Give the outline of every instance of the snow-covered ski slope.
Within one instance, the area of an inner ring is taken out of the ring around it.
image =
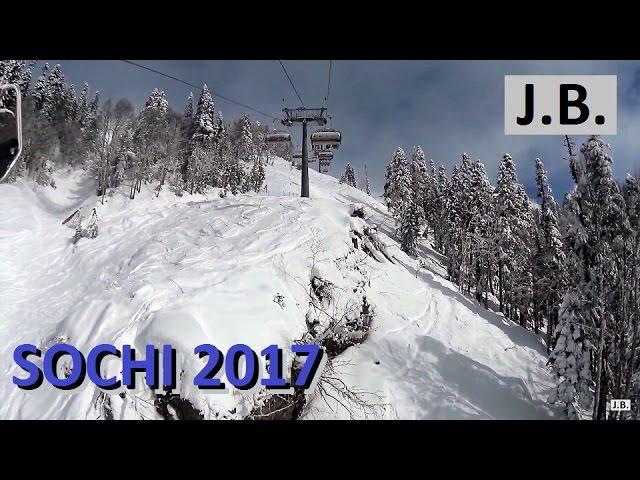
[[[426,266],[416,271],[417,262],[402,253],[393,237],[393,221],[382,204],[358,190],[339,183],[332,177],[310,171],[311,199],[298,198],[300,173],[280,158],[266,168],[268,193],[221,197],[216,193],[178,197],[165,188],[157,199],[152,185],[146,186],[134,201],[128,200],[128,185],[113,194],[103,206],[94,195],[92,179],[77,170],[57,175],[57,190],[22,181],[0,185],[0,419],[160,418],[152,404],[154,395],[147,390],[105,396],[87,380],[74,394],[44,386],[32,391],[21,391],[12,382],[12,375],[26,376],[13,362],[13,350],[19,343],[37,344],[43,352],[56,342],[67,341],[86,353],[99,343],[133,344],[140,353],[146,344],[172,344],[177,348],[182,367],[190,380],[203,364],[193,353],[193,346],[210,342],[224,351],[234,343],[245,343],[258,350],[275,343],[286,349],[306,331],[305,315],[309,307],[309,284],[313,270],[336,285],[335,314],[355,305],[365,293],[377,314],[366,342],[350,348],[334,360],[334,375],[364,400],[364,406],[312,395],[302,418],[499,419],[548,419],[559,415],[545,403],[553,380],[545,368],[545,349],[537,337],[459,293],[442,275],[441,258],[424,243],[420,251]],[[206,395],[184,380],[180,393],[208,418],[241,418],[249,412],[256,398],[237,391]],[[394,261],[377,261],[353,247],[350,230],[361,226],[376,223]],[[74,232],[60,223],[80,206],[86,222],[95,206],[99,217],[99,237],[71,243]],[[350,217],[349,206],[354,203],[365,204],[366,220]],[[103,376],[119,375],[119,363],[110,356]]]

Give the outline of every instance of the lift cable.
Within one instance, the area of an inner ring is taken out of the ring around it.
[[[331,82],[331,81],[332,61],[331,59],[329,62],[328,81],[327,90],[327,94],[325,100],[325,104],[328,111],[329,105],[330,88]]]
[[[278,60],[285,74],[289,81],[301,104],[304,109],[305,107],[304,103],[294,84],[283,63],[281,60]]]
[[[173,80],[183,84],[202,91],[202,87],[193,84],[171,75],[167,74],[146,66],[127,60],[120,60],[123,62],[149,71]],[[214,93],[214,96],[221,99],[234,104],[248,109],[266,117],[270,118],[274,120],[279,120],[279,118],[267,113],[261,111],[245,104],[232,99],[228,97],[222,95],[218,93]]]

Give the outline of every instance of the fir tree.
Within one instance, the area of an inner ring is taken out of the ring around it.
[[[425,161],[425,156],[424,152],[420,146],[415,148],[412,158],[410,167],[411,185],[412,196],[418,210],[419,219],[419,223],[422,224],[426,221],[425,207],[427,206],[427,199],[430,181],[427,168]]]
[[[552,404],[557,402],[565,404],[565,413],[569,418],[574,419],[578,418],[578,406],[580,397],[588,395],[591,384],[591,378],[589,344],[584,332],[585,319],[582,315],[586,300],[579,289],[574,288],[565,296],[560,309],[559,323],[556,329],[557,340],[553,351],[550,357],[553,372],[559,377],[559,383],[549,400]]]
[[[265,178],[265,173],[264,168],[261,157],[256,157],[252,168],[249,177],[249,183],[252,189],[256,192],[258,192],[262,190]]]
[[[192,136],[192,141],[201,144],[209,144],[213,142],[215,135],[215,111],[213,98],[206,84],[204,84],[201,93],[194,118],[194,130]]]
[[[493,256],[497,264],[500,310],[512,319],[518,318],[523,326],[526,319],[528,305],[523,305],[522,299],[524,294],[530,291],[530,279],[527,275],[526,264],[530,256],[530,247],[529,242],[532,235],[532,220],[528,204],[528,199],[522,186],[518,183],[514,163],[510,154],[505,154],[499,169],[497,184],[494,195],[494,205],[495,219],[493,233]]]
[[[42,73],[38,78],[35,84],[33,89],[32,96],[34,100],[34,105],[36,110],[38,111],[42,110],[47,94],[49,71],[50,67],[48,63],[45,63],[42,68]]]
[[[436,250],[446,255],[447,253],[445,247],[447,243],[449,227],[448,218],[448,198],[450,189],[445,167],[442,164],[439,169],[436,184],[436,188],[432,206],[434,218],[434,245]]]
[[[66,97],[65,80],[61,70],[61,67],[58,63],[49,74],[46,82],[46,86],[42,100],[41,112],[51,123],[57,115],[61,115],[64,119],[64,113],[63,108],[66,102]]]
[[[370,181],[369,180],[366,162],[365,164],[365,173],[364,190],[367,195],[371,195]]]
[[[581,324],[586,326],[587,345],[593,358],[591,370],[595,391],[592,413],[594,419],[606,418],[606,402],[611,392],[611,378],[612,364],[616,360],[610,356],[617,346],[611,344],[615,332],[619,327],[622,294],[625,290],[623,273],[624,267],[620,249],[624,250],[624,237],[628,235],[629,223],[626,213],[624,200],[611,172],[612,157],[605,153],[605,144],[598,137],[591,137],[581,148],[582,161],[572,156],[570,160],[571,171],[576,183],[574,190],[568,195],[566,208],[571,224],[566,236],[569,249],[570,283],[575,286],[567,292],[564,297],[583,295],[585,299],[577,304],[580,309],[576,314],[582,319]]]
[[[407,193],[410,189],[411,177],[406,161],[406,157],[402,148],[398,147],[387,167],[385,179],[384,192],[384,196],[385,202],[390,213],[397,219],[402,215],[404,203],[407,198]]]
[[[356,188],[357,184],[356,185],[355,173],[353,167],[349,164],[351,163],[347,163],[345,168],[345,172],[341,178],[339,182],[353,187]]]
[[[420,207],[411,196],[405,205],[405,206],[401,216],[400,227],[401,250],[411,257],[417,257],[417,240],[419,236],[420,228]]]
[[[559,227],[558,212],[558,207],[552,195],[547,175],[541,160],[536,157],[536,177],[537,193],[541,203],[538,222],[541,234],[538,243],[533,264],[536,313],[544,315],[547,323],[547,348],[550,349],[553,343],[553,333],[557,324],[558,312],[565,286],[565,280],[564,265],[566,256],[563,250],[562,238]]]
[[[252,127],[249,115],[243,115],[241,122],[241,129],[240,138],[238,146],[238,160],[245,162],[249,162],[253,160],[255,155],[255,150],[253,140]]]

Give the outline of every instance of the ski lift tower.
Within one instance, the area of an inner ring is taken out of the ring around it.
[[[283,108],[284,118],[281,123],[286,126],[291,126],[295,123],[302,123],[302,150],[301,187],[301,197],[309,197],[309,173],[308,168],[309,164],[307,143],[308,139],[307,130],[307,123],[314,122],[321,126],[326,125],[327,121],[325,114],[326,112],[326,107],[316,108],[310,108],[300,107],[295,109]]]

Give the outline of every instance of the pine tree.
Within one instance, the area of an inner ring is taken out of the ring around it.
[[[570,163],[572,175],[576,183],[574,190],[567,197],[566,210],[572,222],[566,236],[569,248],[570,282],[573,286],[564,296],[583,295],[585,300],[577,304],[581,309],[578,313],[589,337],[587,345],[593,358],[591,374],[595,385],[595,392],[592,413],[594,419],[606,418],[606,402],[611,392],[611,371],[617,369],[611,365],[616,360],[610,356],[616,349],[614,333],[620,327],[619,322],[623,320],[619,314],[623,307],[620,302],[624,297],[625,287],[622,281],[624,266],[620,249],[624,250],[624,237],[628,235],[629,223],[626,213],[624,200],[611,172],[612,157],[605,153],[605,144],[598,137],[591,137],[581,148],[582,161],[572,156]]]
[[[64,115],[63,107],[64,107],[66,100],[66,95],[65,80],[61,70],[61,67],[58,63],[49,74],[46,81],[46,86],[43,93],[41,112],[49,122],[53,122],[57,115]]]
[[[230,154],[231,149],[229,137],[222,114],[219,110],[216,121],[215,128],[215,138],[212,164],[213,168],[212,182],[214,186],[221,187],[226,190],[228,185],[229,169],[228,163],[234,160],[234,156]]]
[[[206,84],[204,84],[201,93],[194,118],[194,130],[192,136],[192,141],[201,144],[208,144],[214,140],[215,132],[215,110],[213,98]]]
[[[247,191],[245,175],[244,170],[237,157],[231,156],[226,165],[226,182],[225,189],[235,195],[240,192]]]
[[[48,83],[49,71],[50,67],[48,63],[45,63],[42,68],[42,73],[38,78],[35,84],[33,89],[32,96],[34,100],[35,109],[38,111],[42,110],[47,95]]]
[[[564,252],[558,217],[558,207],[552,195],[547,175],[541,160],[536,157],[536,176],[537,194],[541,201],[538,223],[540,232],[534,257],[534,263],[533,267],[534,281],[535,313],[542,315],[546,318],[547,328],[547,348],[550,349],[553,343],[553,334],[557,321],[559,308],[566,284],[564,266],[566,257]]]
[[[85,144],[93,146],[98,142],[100,113],[99,110],[100,92],[96,91],[93,96],[92,100],[87,104],[86,113],[82,122],[81,123],[81,127]]]
[[[356,188],[357,184],[356,185],[355,173],[353,167],[349,164],[351,163],[347,163],[345,168],[345,172],[341,178],[339,182],[353,187]]]
[[[427,172],[426,171],[423,204],[425,219],[428,228],[425,230],[425,234],[428,232],[429,228],[434,231],[436,223],[438,223],[437,213],[438,179],[435,164],[433,159],[429,159],[426,166]]]
[[[365,175],[364,190],[367,195],[371,195],[370,181],[369,180],[366,162],[365,164]]]
[[[434,219],[434,245],[436,250],[446,255],[447,253],[446,248],[449,228],[448,217],[448,198],[450,188],[445,166],[441,165],[438,172],[435,193],[432,206]]]
[[[572,289],[570,293],[565,296],[560,310],[556,344],[550,358],[553,372],[559,377],[559,383],[549,400],[552,404],[558,402],[565,404],[565,413],[569,418],[574,419],[578,418],[578,406],[580,397],[588,395],[591,384],[590,358],[588,344],[584,331],[585,319],[581,316],[585,309],[586,300],[579,289]]]
[[[245,162],[249,162],[253,160],[255,156],[255,150],[253,141],[252,126],[249,115],[243,115],[241,122],[241,131],[237,155],[239,160]]]
[[[69,120],[75,121],[77,117],[78,111],[78,101],[75,89],[75,87],[72,83],[68,88],[65,96],[66,100],[65,105],[65,118]]]
[[[158,175],[158,169],[163,167],[161,160],[165,151],[164,147],[167,125],[168,103],[163,91],[154,89],[146,102],[137,119],[133,135],[133,142],[136,153],[135,160],[135,176],[130,197],[135,197],[135,190],[139,192],[143,181],[147,182]]]
[[[184,109],[182,127],[182,147],[183,153],[187,156],[190,154],[189,145],[193,136],[195,128],[194,115],[194,100],[193,93],[190,92]]]
[[[485,308],[488,308],[488,295],[492,287],[491,283],[493,270],[492,247],[490,239],[493,224],[492,209],[492,201],[493,189],[488,179],[484,165],[478,161],[469,163],[469,190],[468,194],[469,222],[466,233],[468,238],[468,257],[463,260],[467,263],[468,292],[474,287],[477,301],[484,301]]]
[[[255,157],[254,164],[251,170],[248,180],[252,190],[258,192],[262,190],[265,178],[265,173],[264,168],[261,157]]]
[[[406,157],[402,148],[398,147],[387,167],[385,179],[384,192],[385,202],[390,213],[397,219],[402,215],[405,199],[408,198],[406,195],[410,188],[411,178],[409,170],[406,161]]]
[[[419,236],[420,228],[420,207],[416,202],[414,198],[410,196],[408,201],[406,202],[401,216],[400,225],[401,250],[411,257],[415,257],[418,255],[417,250],[417,240]]]
[[[77,118],[83,132],[88,128],[89,112],[88,95],[89,97],[89,85],[85,82],[80,96],[78,100],[77,113]]]
[[[183,117],[188,120],[192,120],[193,118],[193,106],[194,108],[193,102],[194,98],[192,92],[190,92],[185,107]]]
[[[624,187],[624,195],[626,206],[626,213],[630,226],[629,234],[624,236],[622,252],[624,279],[621,295],[620,326],[615,334],[619,341],[617,348],[618,357],[617,361],[616,384],[613,394],[614,398],[636,398],[634,412],[620,412],[620,418],[631,418],[633,414],[637,420],[640,407],[637,400],[640,396],[640,363],[637,358],[640,351],[640,320],[637,315],[631,313],[640,311],[640,183],[636,176],[627,175]]]
[[[461,164],[454,167],[449,190],[448,205],[448,223],[450,227],[448,232],[447,256],[449,261],[448,266],[448,275],[449,279],[464,289],[464,261],[469,247],[467,234],[470,218],[469,198],[471,161],[468,155],[464,152]]]
[[[425,156],[424,152],[420,146],[415,147],[410,166],[411,186],[413,200],[418,208],[419,222],[421,225],[425,223],[426,219],[426,214],[425,209],[427,206],[427,199],[430,181],[427,168],[425,161]]]
[[[185,170],[185,180],[191,193],[202,192],[206,185],[212,183],[212,179],[215,175],[213,164],[213,158],[217,134],[215,119],[215,110],[213,98],[206,84],[202,89],[193,120],[193,128],[187,127],[187,132],[192,132],[188,150],[188,159]],[[189,101],[188,99],[185,116],[189,109]]]
[[[497,184],[494,195],[494,205],[495,219],[493,233],[493,257],[497,265],[500,311],[505,312],[509,318],[514,319],[518,318],[523,327],[528,313],[528,306],[523,299],[531,290],[531,279],[528,275],[527,266],[531,254],[529,242],[532,235],[532,220],[527,197],[522,186],[518,183],[514,164],[512,158],[509,154],[505,154],[499,169]]]

